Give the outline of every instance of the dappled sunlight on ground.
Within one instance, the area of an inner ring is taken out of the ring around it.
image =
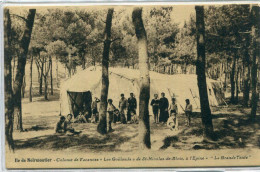
[[[132,152],[138,150],[138,124],[112,124],[114,131],[109,133],[106,135],[100,135],[96,130],[98,124],[88,123],[75,123],[74,128],[82,133],[78,135],[60,134],[55,133],[55,126],[59,118],[59,101],[45,101],[41,102],[37,101],[30,103],[26,100],[24,100],[23,105],[24,109],[23,120],[25,132],[14,132],[15,145],[18,150],[27,149],[48,150],[68,152],[72,151],[81,152],[102,152],[106,151],[111,152]],[[151,137],[152,150],[156,151],[161,150],[169,151],[178,150],[210,150],[231,149],[246,148],[251,149],[255,148],[259,149],[260,145],[260,137],[259,124],[260,116],[257,116],[255,121],[248,120],[249,108],[243,108],[238,105],[234,105],[227,107],[213,108],[213,122],[216,141],[207,141],[203,140],[203,131],[201,122],[200,113],[194,113],[192,117],[191,126],[189,127],[185,126],[185,116],[182,114],[179,115],[179,130],[175,131],[172,131],[167,128],[165,124],[157,124],[153,123],[153,119],[150,115]]]

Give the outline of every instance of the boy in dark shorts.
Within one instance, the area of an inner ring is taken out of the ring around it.
[[[112,131],[112,124],[111,126],[113,119],[114,111],[116,110],[115,106],[113,104],[113,100],[112,99],[108,99],[107,114],[108,112],[108,121],[107,119],[108,123],[108,131]]]
[[[154,123],[158,123],[159,121],[158,112],[159,114],[159,106],[160,100],[158,98],[158,94],[154,94],[154,99],[152,99],[151,104],[154,116]]]
[[[113,115],[113,123],[115,123],[119,121],[120,121],[120,114],[118,109],[115,109]]]

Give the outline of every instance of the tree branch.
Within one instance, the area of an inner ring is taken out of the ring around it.
[[[240,34],[251,34],[253,32],[249,31],[247,32],[237,32]]]
[[[115,42],[117,40],[123,40],[120,38],[116,38],[112,40],[111,43]]]
[[[101,19],[100,19],[102,22],[106,24],[106,21],[105,21]]]
[[[35,62],[38,69],[39,67],[41,70],[41,67],[37,58],[35,58]]]
[[[43,62],[40,55],[39,54],[39,58],[38,58],[41,63],[43,63]]]
[[[21,16],[14,14],[12,14],[10,15],[21,19],[25,21],[26,22],[27,22],[29,21],[25,18]]]
[[[220,35],[212,33],[206,33],[209,35],[213,36],[220,37]]]

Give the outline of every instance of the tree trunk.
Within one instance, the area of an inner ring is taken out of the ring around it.
[[[101,92],[100,111],[100,119],[99,123],[97,127],[97,131],[101,134],[106,134],[107,132],[107,122],[106,118],[107,114],[107,100],[109,85],[109,73],[108,69],[109,65],[109,56],[111,40],[111,34],[112,18],[114,10],[113,8],[109,8],[108,11],[106,20],[105,35],[104,47],[103,51],[102,66],[102,81]]]
[[[151,149],[150,131],[149,114],[149,110],[148,105],[149,107],[150,89],[150,85],[149,66],[149,62],[147,46],[147,37],[142,18],[142,8],[135,8],[133,11],[132,15],[132,19],[135,29],[135,31],[138,43],[138,52],[139,60],[140,82],[140,86],[139,107],[139,147],[141,150],[146,149]]]
[[[204,10],[203,6],[197,6],[195,7],[196,13],[196,25],[197,45],[197,64],[196,69],[198,84],[200,98],[201,110],[201,115],[203,127],[203,135],[205,139],[213,139],[213,126],[212,122],[211,111],[209,105],[208,95],[207,90],[207,86],[205,72],[205,65],[206,61],[205,50],[205,33],[204,14]]]
[[[21,90],[17,92],[17,95],[15,95],[14,106],[14,114],[16,115],[15,119],[17,120],[15,120],[16,128],[14,129],[21,131],[22,133],[23,129],[22,116],[22,108],[21,99],[22,101],[21,96]]]
[[[92,61],[92,65],[95,66],[96,66],[96,61],[95,56],[93,52],[94,52],[93,47],[91,49]]]
[[[41,65],[39,61],[39,59],[35,58],[35,62],[37,69],[38,76],[39,90],[39,96],[40,94],[40,85],[41,71],[41,66],[39,65]],[[40,59],[40,54],[39,57]]]
[[[227,82],[228,68],[228,61],[226,61],[225,74],[224,87],[224,91],[226,91],[227,86]]]
[[[25,74],[23,78],[22,91],[21,89],[22,98],[24,98],[26,85],[26,78]]]
[[[86,63],[85,54],[83,52],[82,59],[82,69],[84,70],[86,67]]]
[[[49,59],[50,71],[50,77],[51,91],[51,95],[53,95],[53,78],[52,65],[52,58],[50,55]]]
[[[187,72],[187,64],[185,63],[183,67],[183,74],[186,74]]]
[[[42,95],[42,92],[43,88],[42,90],[43,80],[43,75],[44,63],[40,64],[41,66],[40,80],[39,87],[39,94]]]
[[[23,81],[25,70],[26,60],[31,37],[32,30],[34,22],[35,12],[36,14],[36,9],[30,9],[27,17],[25,30],[23,34],[22,38],[20,42],[20,51],[19,55],[18,60],[16,75],[16,79],[15,79],[13,91],[14,91],[15,106],[19,108],[19,105],[21,109],[21,89]],[[18,112],[18,119],[20,120],[19,125],[20,123],[20,131],[23,131],[22,122],[22,113],[19,114],[19,109]]]
[[[6,141],[10,149],[14,150],[13,133],[13,121],[14,113],[13,100],[12,81],[12,67],[11,63],[12,59],[12,55],[10,50],[11,48],[11,20],[10,16],[9,9],[4,9],[4,58],[4,87],[5,93],[4,91],[5,105],[5,135]]]
[[[242,81],[243,81],[242,78],[244,72],[243,65],[242,63],[240,70],[239,82],[240,92],[242,91],[242,84],[243,86]]]
[[[256,116],[257,108],[259,97],[259,91],[257,88],[257,68],[259,65],[259,43],[257,43],[257,39],[259,39],[259,6],[254,5],[251,10],[252,19],[253,25],[252,29],[253,37],[253,43],[252,68],[251,72],[252,88],[251,107],[251,116],[253,120]]]
[[[45,85],[44,90],[44,99],[47,100],[48,100],[48,87],[47,76],[44,76],[44,87]]]
[[[243,95],[243,106],[248,107],[249,98],[250,90],[250,56],[248,50],[249,52],[248,48],[250,45],[250,40],[249,35],[246,39],[245,43],[246,43],[245,47],[245,51],[243,59],[243,62],[245,66],[244,69],[243,84],[244,82]]]
[[[48,75],[50,68],[51,64],[50,58],[49,57],[49,65],[45,64],[47,63],[47,59],[45,59],[44,72],[43,76],[44,80],[44,99],[47,100],[48,100]]]
[[[236,55],[237,54],[233,55],[232,62],[232,67],[230,77],[231,91],[231,97],[230,101],[231,103],[235,103],[235,76],[236,62]]]
[[[239,97],[238,98],[239,90],[239,84],[238,80],[239,76],[240,68],[238,64],[238,58],[236,63],[237,63],[236,79],[235,82],[236,88],[236,92],[235,103],[238,103]]]
[[[72,75],[72,61],[71,54],[69,51],[68,56],[69,61],[68,68],[68,73],[69,79]]]
[[[13,60],[12,73],[12,85],[14,85],[15,77],[15,71],[16,63],[16,59],[14,55],[11,56],[13,56]]]
[[[42,95],[42,88],[43,74],[44,65],[44,61],[41,60],[41,57],[39,52],[39,57],[38,58],[40,59],[36,60],[35,60],[37,67],[38,71],[38,75],[39,89],[39,95]]]
[[[29,95],[29,101],[32,102],[32,80],[33,70],[32,72],[33,66],[33,56],[31,56],[30,70],[30,82]]]
[[[247,66],[245,68],[245,73],[244,82],[243,97],[243,105],[246,107],[248,107],[249,98],[250,90],[250,66],[248,63]]]
[[[56,55],[56,80],[57,88],[59,88],[59,77],[58,72],[59,74],[58,69],[58,59]]]

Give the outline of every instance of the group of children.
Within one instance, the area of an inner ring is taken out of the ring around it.
[[[62,117],[61,115],[60,120],[57,124],[56,127],[56,133],[66,133],[68,132],[70,134],[74,134],[72,135],[76,134],[76,135],[81,133],[81,131],[77,131],[73,128],[72,123],[73,123],[72,120],[72,114],[68,114],[66,119],[63,115]]]
[[[130,93],[130,98],[128,98],[128,101],[124,96],[124,94],[121,94],[121,98],[119,102],[119,109],[118,109],[114,106],[113,101],[112,99],[108,99],[108,103],[107,110],[108,116],[107,121],[108,119],[109,130],[113,129],[112,128],[112,123],[121,122],[122,124],[131,123],[138,123],[138,119],[136,113],[136,106],[137,108],[136,98],[135,98],[133,93]]]
[[[120,98],[118,109],[114,106],[113,101],[112,99],[108,99],[107,110],[107,118],[109,129],[110,130],[112,130],[112,123],[114,123],[121,122],[122,124],[131,123],[138,123],[138,119],[136,115],[136,111],[137,103],[133,93],[130,93],[130,96],[127,100],[124,96],[124,94],[121,94],[121,100]],[[92,103],[91,106],[92,114],[90,118],[88,118],[89,116],[88,111],[84,112],[79,112],[79,114],[75,117],[74,122],[75,123],[85,123],[89,122],[94,123],[98,122],[99,119],[98,104],[100,101],[96,96],[95,99]],[[71,127],[72,115],[68,113],[67,119],[63,116],[61,116],[60,120],[57,124],[56,129],[56,133],[65,133],[68,131],[71,133],[76,133],[75,130],[68,127],[69,125],[68,126],[69,123]]]
[[[179,129],[178,122],[178,107],[176,103],[175,104],[176,99],[174,98],[172,98],[172,102],[169,107],[169,112],[170,116],[167,121],[167,126],[172,130],[177,130]],[[190,103],[189,99],[184,100],[186,101],[186,105],[185,109],[183,109],[185,113],[186,117],[186,125],[189,126],[190,126],[192,111],[192,105]]]
[[[154,118],[154,122],[157,123],[161,122],[162,123],[167,123],[167,125],[171,130],[176,129],[174,130],[178,130],[178,107],[176,103],[176,99],[174,97],[171,99],[171,103],[169,104],[168,100],[165,96],[165,94],[163,91],[161,94],[161,98],[158,98],[158,94],[154,94],[154,98],[152,100],[150,105],[152,106]],[[186,105],[185,109],[181,108],[185,111],[186,119],[186,125],[190,126],[190,120],[192,112],[192,106],[190,103],[189,99],[186,99]]]
[[[112,123],[121,122],[122,124],[131,123],[138,123],[138,118],[136,112],[137,103],[133,93],[130,93],[130,98],[126,99],[122,93],[121,98],[119,102],[118,110],[114,105],[112,99],[108,99],[107,112],[107,118],[109,130],[112,130]],[[170,105],[168,103],[168,99],[164,97],[166,95],[162,92],[162,98],[159,99],[157,94],[154,95],[154,99],[150,102],[153,109],[154,119],[155,123],[161,122],[166,123],[168,127],[172,130],[178,130],[179,126],[178,125],[178,107],[176,103],[176,99],[172,97]],[[72,122],[72,114],[68,114],[67,119],[63,116],[61,116],[60,121],[57,123],[56,130],[57,133],[62,133],[62,132],[66,133],[68,131],[75,134],[81,133],[74,130],[71,124]],[[92,113],[91,122],[98,122],[98,113],[97,104],[101,101],[97,97],[92,103]],[[185,116],[186,114],[186,126],[190,126],[191,117],[192,111],[192,106],[190,103],[189,99],[186,99]],[[84,123],[88,122],[88,120],[83,113],[80,112],[78,116],[74,119],[74,123]]]

